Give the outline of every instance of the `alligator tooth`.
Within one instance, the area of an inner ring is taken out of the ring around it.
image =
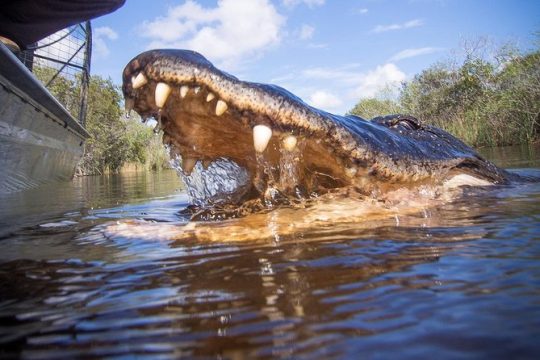
[[[181,86],[180,91],[181,98],[183,98],[187,95],[189,88],[190,87],[183,85],[185,86]]]
[[[293,151],[295,148],[297,144],[297,138],[293,135],[289,135],[283,139],[283,144],[284,148],[288,151]]]
[[[162,125],[161,116],[158,116],[157,120],[155,121],[157,122],[153,130],[154,133],[158,133],[163,128]]]
[[[134,99],[130,98],[126,98],[125,101],[125,108],[126,118],[129,118],[133,109],[134,105]]]
[[[198,86],[194,88],[194,93],[197,94],[200,92],[201,88]]]
[[[216,104],[216,107],[215,112],[217,116],[221,116],[227,109],[228,108],[227,103],[221,100],[218,100]]]
[[[267,147],[270,139],[272,135],[272,131],[271,128],[265,125],[256,125],[253,129],[254,148],[257,152],[262,153]]]
[[[208,102],[212,101],[215,97],[216,96],[212,93],[208,93],[206,100]]]
[[[137,76],[133,77],[132,78],[132,85],[133,89],[136,89],[146,84],[148,81],[144,73],[140,72]]]
[[[182,156],[182,167],[183,171],[186,175],[190,175],[197,162],[197,160],[198,159],[185,156]]]
[[[168,84],[161,82],[156,85],[155,94],[155,101],[156,105],[158,108],[162,108],[171,92],[171,88]]]

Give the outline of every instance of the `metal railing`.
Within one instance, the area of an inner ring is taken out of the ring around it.
[[[19,54],[20,59],[70,113],[76,119],[84,126],[85,124],[88,92],[90,77],[90,67],[92,43],[91,23],[87,21],[62,30],[43,39]]]

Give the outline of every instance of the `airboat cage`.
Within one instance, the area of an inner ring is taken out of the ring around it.
[[[30,46],[19,54],[19,59],[44,85],[82,126],[85,126],[89,82],[92,45],[92,33],[90,20],[59,31]],[[71,93],[65,93],[69,89]]]

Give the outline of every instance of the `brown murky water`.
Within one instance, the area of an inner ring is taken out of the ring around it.
[[[430,358],[537,358],[540,345],[540,183],[501,187],[485,191],[470,191],[460,200],[404,214],[380,214],[336,223],[320,221],[313,226],[284,230],[287,217],[306,220],[307,213],[270,212],[264,219],[266,230],[246,241],[236,241],[248,223],[223,223],[198,229],[204,233],[221,233],[218,241],[201,240],[196,231],[178,212],[187,206],[187,197],[174,171],[155,174],[130,174],[76,179],[72,183],[50,186],[0,198],[0,358],[168,358],[191,357],[216,358]],[[540,176],[540,153],[533,149],[484,149],[484,154],[502,166],[522,168],[518,172]],[[325,210],[330,214],[335,210],[329,205]]]

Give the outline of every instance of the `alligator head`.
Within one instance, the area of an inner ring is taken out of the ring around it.
[[[473,184],[503,183],[507,181],[507,173],[485,160],[464,143],[442,130],[422,123],[412,116],[394,115],[367,120],[354,116],[338,116],[313,108],[286,90],[277,86],[242,81],[218,69],[197,52],[183,50],[153,50],[141,54],[128,63],[123,73],[123,89],[127,110],[134,109],[144,119],[152,117],[158,121],[158,126],[163,132],[163,142],[170,147],[172,154],[178,157],[184,179],[190,186],[222,178],[235,177],[234,187],[226,189],[227,196],[215,197],[221,201],[237,203],[256,198],[271,200],[283,198],[302,198],[340,188],[353,188],[364,194],[379,194],[399,188],[430,184],[450,183],[457,176]],[[207,172],[215,178],[194,180],[193,168],[202,173]]]

